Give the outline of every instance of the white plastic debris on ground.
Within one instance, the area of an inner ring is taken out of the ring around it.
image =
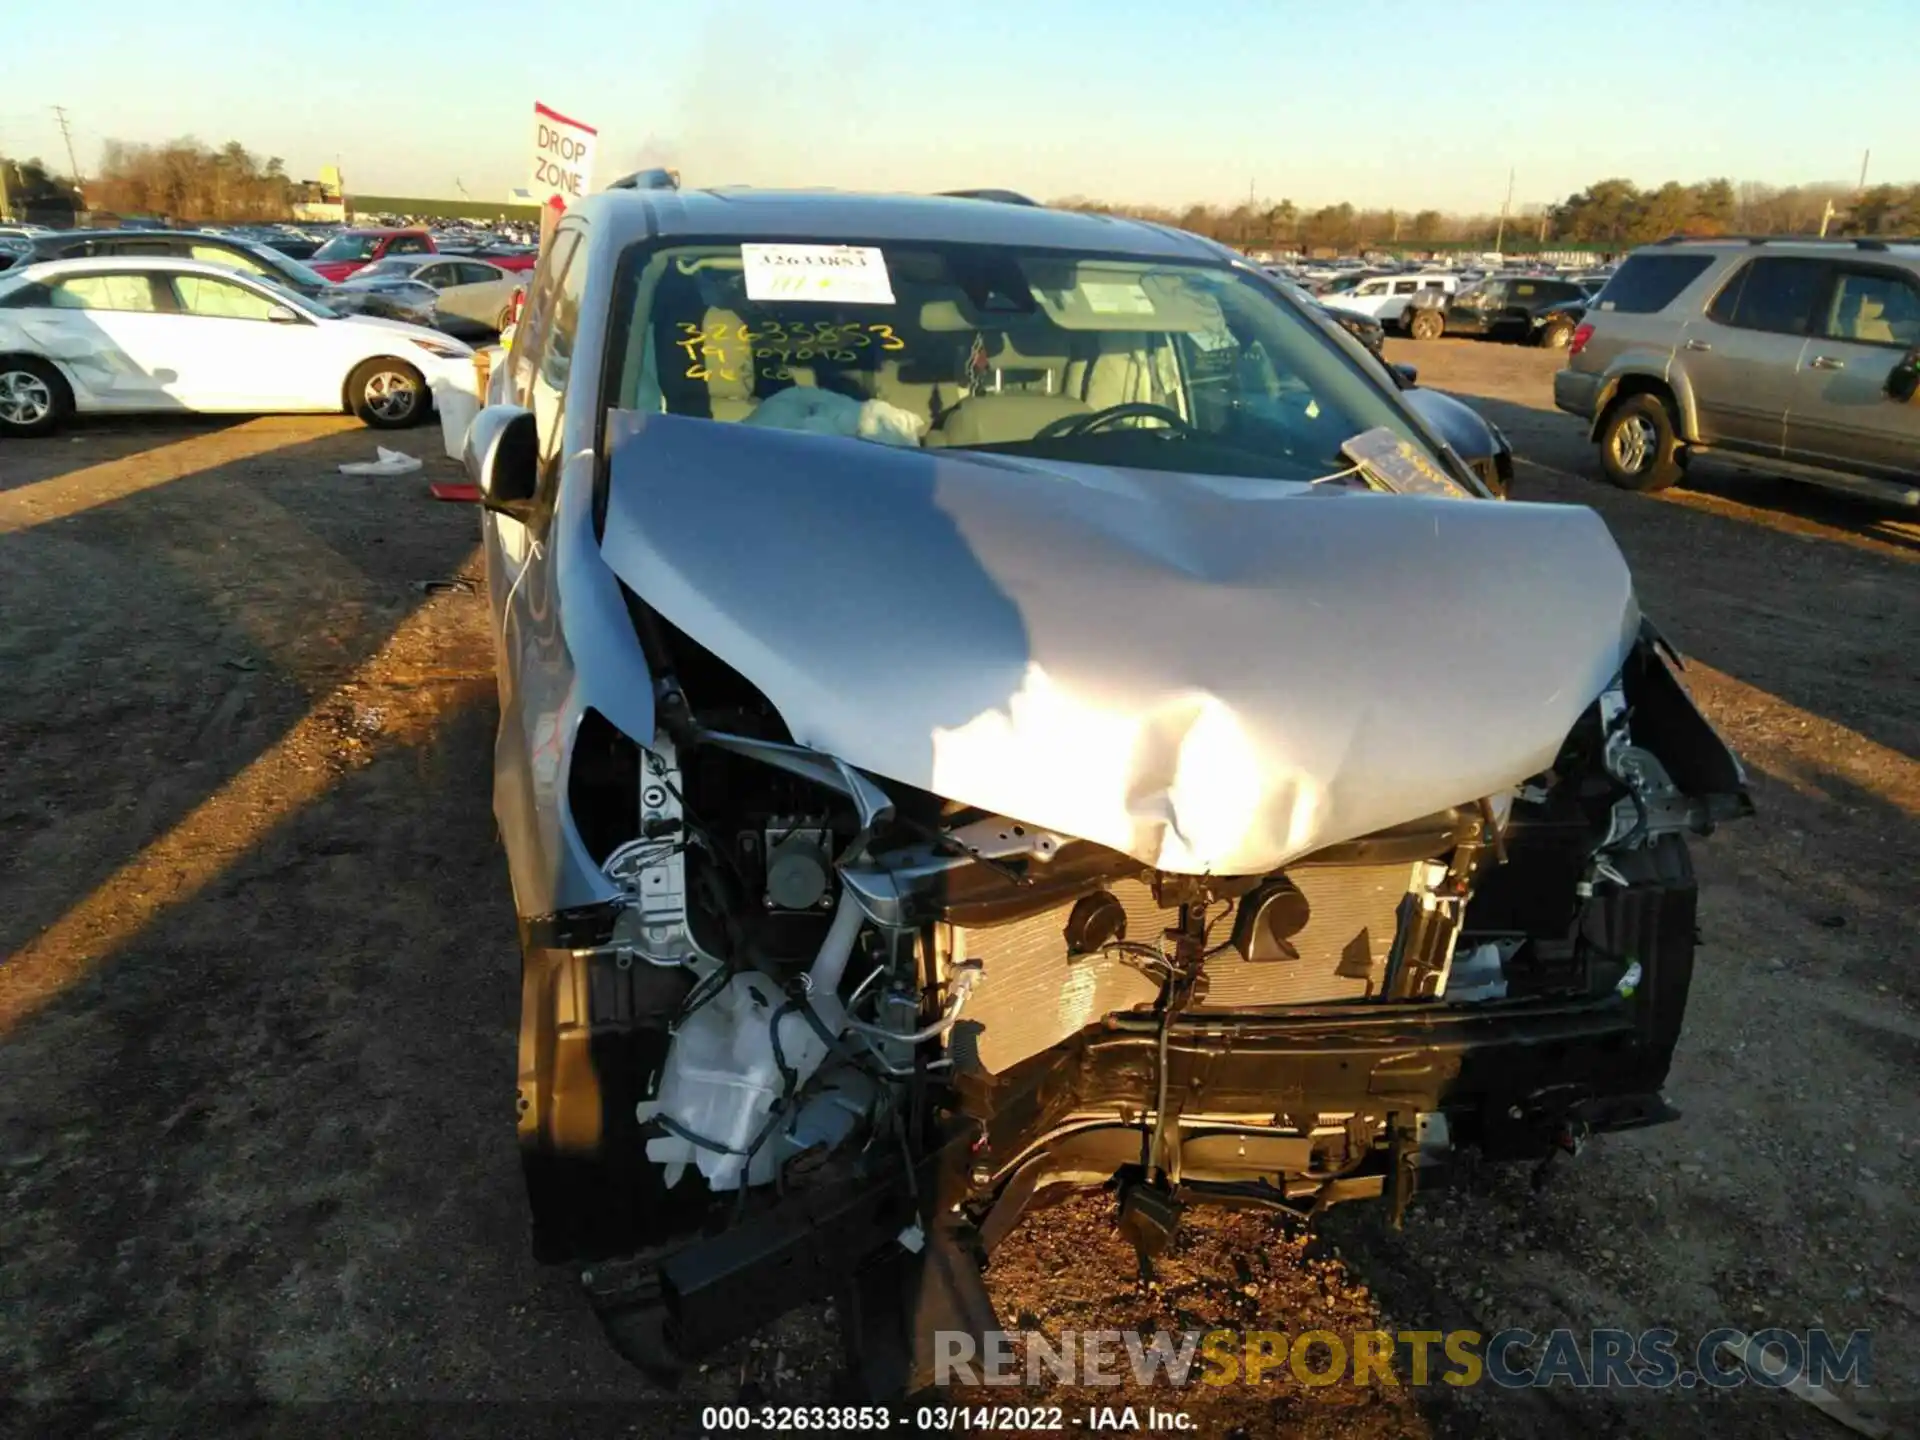
[[[375,461],[342,463],[338,468],[340,473],[361,476],[398,476],[421,470],[423,462],[415,456],[382,447],[376,447],[377,457]]]

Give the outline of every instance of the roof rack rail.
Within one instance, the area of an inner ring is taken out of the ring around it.
[[[1783,234],[1741,234],[1699,235],[1676,232],[1653,242],[1656,246],[1668,246],[1683,243],[1742,243],[1752,246],[1772,244],[1823,244],[1835,246],[1850,246],[1863,251],[1887,251],[1891,245],[1920,243],[1912,237],[1886,235],[1864,236],[1830,236]]]
[[[979,188],[936,192],[941,196],[951,198],[964,198],[1041,208],[1039,202],[1017,192],[996,188]]]

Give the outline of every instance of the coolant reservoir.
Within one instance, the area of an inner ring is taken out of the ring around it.
[[[763,974],[739,974],[716,996],[683,1021],[675,1033],[656,1099],[636,1108],[641,1122],[661,1116],[676,1130],[647,1142],[647,1158],[666,1167],[666,1184],[676,1185],[689,1163],[696,1165],[715,1192],[771,1182],[782,1147],[770,1133],[748,1159],[786,1085],[772,1045],[774,1018],[787,1004],[787,997]],[[797,1088],[817,1069],[828,1050],[818,1030],[796,1009],[779,1019],[780,1052]],[[830,993],[810,996],[812,1006],[828,1033],[838,1035],[846,1020],[839,999]]]

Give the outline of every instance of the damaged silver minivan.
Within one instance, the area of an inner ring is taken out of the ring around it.
[[[541,264],[499,394],[472,426],[466,459],[481,493],[501,704],[495,791],[524,950],[517,1113],[538,1254],[575,1265],[617,1344],[663,1373],[802,1302],[834,1294],[861,1384],[891,1394],[924,1380],[932,1331],[994,1326],[980,1271],[1024,1211],[1076,1188],[1105,1187],[1146,1266],[1193,1204],[1259,1202],[1309,1217],[1340,1201],[1377,1197],[1398,1216],[1457,1146],[1539,1163],[1590,1135],[1674,1118],[1661,1093],[1687,998],[1696,932],[1688,837],[1750,810],[1742,767],[1692,703],[1602,521],[1586,508],[1497,502],[1376,367],[1314,322],[1255,268],[1166,227],[983,200],[737,191],[609,191],[569,211]]]

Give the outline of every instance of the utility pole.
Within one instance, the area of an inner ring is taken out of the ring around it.
[[[55,105],[50,107],[56,114],[69,158],[71,175],[76,191],[82,188],[82,177],[74,154],[66,111],[63,106]]]
[[[1863,154],[1858,187],[1859,191],[1864,192],[1866,185],[1866,181],[1871,152],[1869,147]]]
[[[1510,167],[1508,187],[1501,211],[1494,249],[1495,253],[1501,253],[1504,240],[1504,232],[1511,204],[1515,177],[1514,168]]]

